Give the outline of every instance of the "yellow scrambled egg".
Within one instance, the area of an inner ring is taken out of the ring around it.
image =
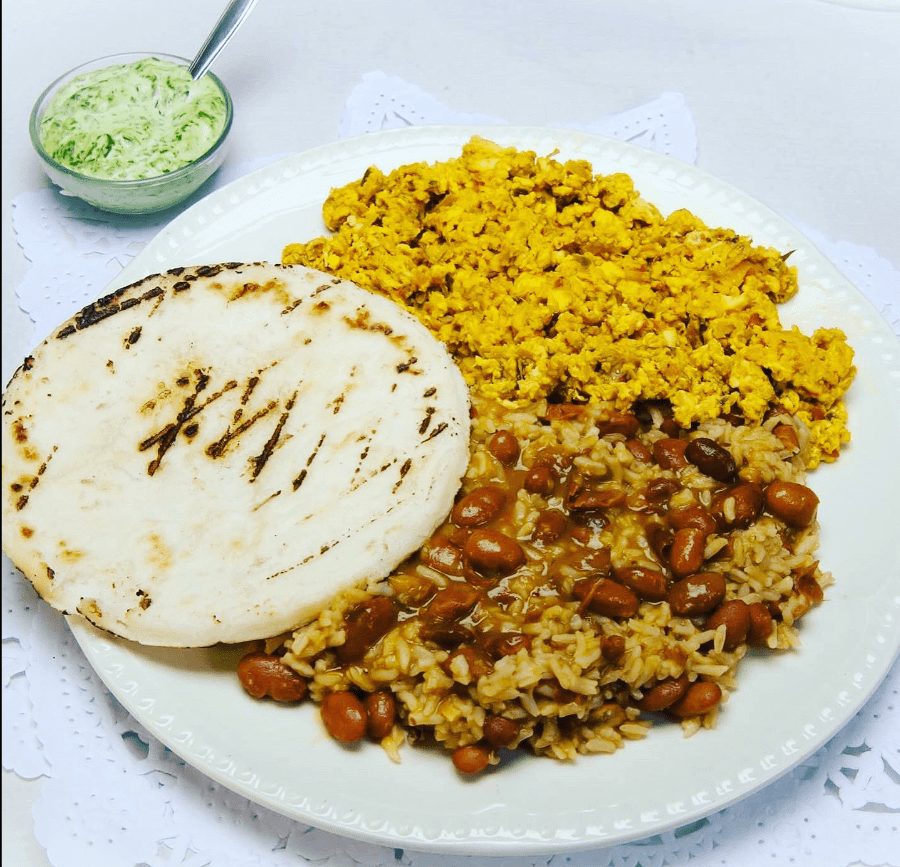
[[[773,412],[787,411],[804,421],[811,430],[811,467],[834,458],[849,439],[843,396],[854,377],[853,352],[839,329],[819,329],[811,336],[781,326],[777,306],[797,292],[797,274],[783,253],[762,247],[726,228],[711,228],[684,209],[665,217],[639,195],[627,174],[595,175],[586,160],[561,162],[474,138],[457,159],[403,166],[387,175],[373,167],[358,181],[332,191],[322,210],[331,235],[284,248],[283,261],[329,272],[386,295],[412,311],[454,354],[470,386],[508,403],[545,397],[561,401],[613,400],[623,410],[639,398],[669,400],[682,426],[728,414],[757,422]]]

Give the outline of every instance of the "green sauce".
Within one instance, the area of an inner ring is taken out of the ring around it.
[[[41,125],[41,141],[46,151],[59,163],[84,175],[108,179],[129,180],[159,176],[187,165],[208,151],[218,139],[226,123],[227,111],[225,98],[213,79],[205,75],[194,82],[186,68],[169,61],[150,58],[80,75],[60,88],[44,115]]]

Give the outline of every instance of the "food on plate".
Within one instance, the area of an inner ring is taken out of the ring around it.
[[[256,263],[180,268],[149,277],[98,300],[57,329],[26,359],[3,394],[3,549],[48,603],[117,635],[150,645],[199,646],[269,637],[315,616],[337,593],[384,575],[423,544],[450,509],[468,461],[469,399],[465,383],[443,345],[400,306],[339,279],[303,267]]]
[[[372,166],[360,180],[331,191],[322,211],[331,235],[287,246],[282,259],[334,273],[394,299],[412,311],[452,350],[469,384],[487,396],[506,401],[548,399],[560,401],[610,400],[623,412],[637,399],[670,400],[676,421],[683,426],[727,415],[758,423],[774,412],[789,412],[810,428],[809,466],[834,459],[849,438],[843,396],[854,375],[852,351],[839,329],[821,327],[810,336],[781,326],[777,306],[797,293],[797,278],[788,253],[762,247],[728,228],[711,228],[683,209],[666,216],[642,198],[626,174],[598,175],[586,161],[560,161],[473,138],[455,160],[405,165],[387,174]]]
[[[633,412],[621,413],[608,403],[550,404],[543,400],[515,408],[475,395],[470,467],[451,513],[417,554],[403,562],[387,580],[342,593],[310,623],[298,628],[282,646],[256,650],[256,665],[270,667],[272,697],[285,679],[302,678],[302,695],[319,702],[325,728],[342,743],[373,737],[398,761],[403,742],[436,743],[448,751],[462,774],[499,763],[505,750],[517,748],[559,759],[613,751],[646,733],[651,717],[662,715],[680,720],[687,733],[715,725],[720,705],[735,687],[738,665],[752,646],[784,650],[799,645],[797,621],[820,600],[833,579],[816,561],[815,494],[806,486],[804,466],[809,433],[785,415],[754,426],[717,419],[682,430],[665,403],[639,403]],[[374,720],[391,719],[388,727],[369,729],[375,701]],[[514,440],[516,458],[506,457]]]
[[[62,86],[43,115],[40,130],[41,143],[48,154],[60,164],[83,175],[113,180],[130,180],[159,176],[186,166],[205,154],[219,140],[227,120],[226,99],[213,78],[208,76],[192,79],[186,66],[164,59],[150,57],[81,74]]]
[[[806,470],[836,458],[848,435],[843,397],[853,378],[852,351],[838,329],[820,329],[811,337],[781,327],[776,306],[797,292],[797,274],[784,255],[727,229],[712,229],[684,210],[665,216],[638,195],[627,175],[599,176],[584,162],[562,163],[474,138],[456,159],[403,166],[387,175],[371,167],[360,180],[332,191],[323,208],[329,236],[287,246],[282,259],[339,275],[401,303],[447,344],[469,384],[472,401],[471,460],[453,508],[422,548],[383,579],[342,592],[310,622],[254,648],[242,663],[241,682],[256,696],[290,694],[317,702],[325,729],[340,743],[375,740],[397,761],[403,742],[439,744],[461,774],[477,774],[517,750],[567,761],[582,753],[610,753],[645,734],[652,719],[678,719],[687,735],[713,725],[734,687],[739,664],[753,647],[784,650],[799,646],[798,622],[823,596],[833,577],[818,563],[818,497],[807,483]]]

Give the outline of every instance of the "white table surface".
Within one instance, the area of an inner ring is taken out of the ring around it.
[[[235,164],[260,156],[301,150],[336,140],[344,101],[364,73],[379,69],[415,83],[456,110],[491,114],[517,124],[586,123],[646,102],[666,91],[683,92],[698,127],[698,166],[752,195],[790,219],[812,226],[829,238],[870,247],[900,268],[900,0],[829,2],[822,0],[683,0],[679,4],[657,0],[478,0],[331,0],[261,0],[249,20],[212,67],[232,91],[237,114],[230,160]],[[26,123],[33,102],[49,81],[81,62],[122,51],[155,50],[191,57],[224,7],[224,0],[89,0],[11,0],[2,4],[2,110],[3,370],[11,372],[28,349],[26,319],[16,303],[15,287],[30,265],[15,242],[10,203],[21,193],[48,185],[30,148]],[[25,867],[47,867],[47,858],[32,836],[31,804],[41,784],[3,772],[3,863]]]

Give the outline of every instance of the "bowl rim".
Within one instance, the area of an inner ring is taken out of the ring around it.
[[[55,91],[64,83],[85,72],[98,70],[150,58],[166,60],[188,67],[191,61],[186,58],[164,52],[151,52],[135,51],[109,55],[84,62],[62,74],[47,86],[34,103],[29,118],[29,132],[33,147],[40,158],[53,169],[73,179],[114,189],[130,189],[153,186],[179,179],[188,175],[222,147],[229,135],[233,124],[234,113],[233,100],[226,86],[214,73],[208,71],[204,74],[212,79],[224,97],[226,112],[225,124],[215,142],[201,155],[189,163],[177,169],[149,177],[132,179],[108,179],[79,172],[56,161],[45,149],[40,138],[41,121]]]

